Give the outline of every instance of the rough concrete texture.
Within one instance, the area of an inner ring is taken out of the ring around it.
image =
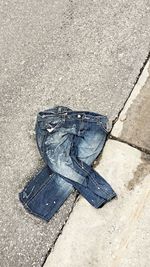
[[[97,167],[97,171],[104,175],[116,191],[118,195],[118,199],[114,199],[102,208],[97,210],[90,206],[85,199],[81,197],[74,209],[67,223],[64,228],[62,235],[58,239],[53,250],[45,263],[44,267],[91,267],[126,267],[130,266],[135,267],[145,267],[149,266],[150,256],[149,250],[150,244],[150,235],[149,228],[150,214],[149,210],[150,202],[150,157],[136,149],[126,144],[115,141],[109,140],[105,147],[101,162]]]
[[[112,131],[112,135],[121,139],[129,143],[137,146],[143,149],[148,150],[150,151],[150,96],[150,60],[149,60],[146,65],[135,87],[122,112],[121,113],[117,122],[114,126]]]
[[[40,266],[48,250],[52,245],[70,210],[75,196],[71,197],[56,217],[47,224],[26,213],[18,200],[18,193],[33,174],[41,165],[40,158],[35,143],[33,131],[37,111],[59,104],[79,109],[86,109],[108,114],[110,118],[115,118],[131,90],[149,50],[150,29],[150,2],[145,0],[107,1],[94,1],[90,0],[84,1],[70,0],[50,1],[46,0],[8,1],[0,1],[0,53],[1,127],[1,171],[0,204],[1,214],[0,223],[1,247],[0,262],[1,267]]]

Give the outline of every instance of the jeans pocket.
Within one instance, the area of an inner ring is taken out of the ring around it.
[[[45,127],[48,132],[50,133],[58,129],[62,126],[63,122],[64,121],[60,118],[54,118],[50,120],[49,120],[45,123]]]

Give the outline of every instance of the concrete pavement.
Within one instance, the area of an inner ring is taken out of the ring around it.
[[[28,214],[18,200],[18,193],[29,179],[42,164],[40,157],[37,151],[33,132],[36,115],[38,111],[58,104],[65,105],[81,110],[86,109],[103,113],[108,115],[110,119],[115,119],[131,91],[149,52],[150,28],[150,2],[144,0],[130,1],[94,1],[90,0],[84,1],[58,0],[50,1],[21,1],[2,0],[0,4],[0,54],[1,126],[1,166],[0,207],[1,212],[0,221],[0,261],[2,267],[12,267],[41,266],[49,249],[51,248],[67,218],[74,202],[75,196],[71,196],[56,216],[47,224]]]
[[[62,234],[58,239],[45,264],[44,267],[91,267],[97,267],[101,266],[106,267],[126,267],[130,266],[137,267],[148,267],[150,259],[150,230],[149,226],[150,216],[149,208],[150,204],[150,152],[149,147],[150,115],[150,99],[148,96],[150,89],[150,69],[149,65],[150,61],[148,61],[139,80],[113,128],[112,133],[113,138],[121,138],[118,140],[110,140],[106,143],[101,160],[95,169],[102,174],[117,192],[118,198],[111,201],[101,209],[96,210],[88,204],[86,200],[81,197],[70,216],[68,221],[65,226]],[[123,143],[129,141],[130,145]],[[139,146],[139,149],[132,146]],[[147,142],[147,147],[144,146]]]

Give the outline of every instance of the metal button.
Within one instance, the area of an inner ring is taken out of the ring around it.
[[[76,116],[79,118],[81,118],[81,115],[79,114]]]

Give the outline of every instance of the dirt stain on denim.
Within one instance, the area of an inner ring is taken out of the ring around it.
[[[142,161],[143,162],[139,165],[134,173],[134,175],[133,179],[130,180],[127,185],[127,189],[131,191],[132,190],[134,190],[135,186],[141,183],[142,183],[142,182],[146,176],[150,173],[150,154],[142,153],[141,159]]]

